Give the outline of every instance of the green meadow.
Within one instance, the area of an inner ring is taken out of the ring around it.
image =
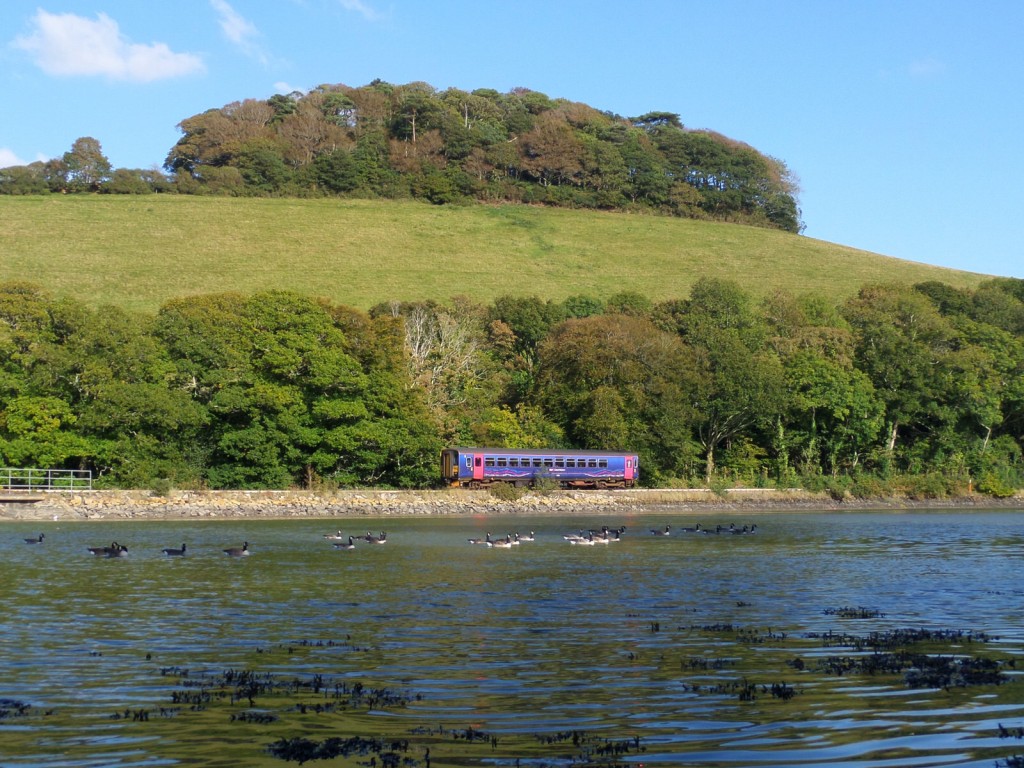
[[[0,196],[0,281],[21,280],[39,284],[56,296],[68,296],[92,305],[110,304],[152,312],[171,297],[225,291],[291,290],[363,309],[391,300],[447,300],[460,295],[485,303],[501,295],[531,295],[558,300],[581,293],[603,298],[622,291],[634,291],[656,300],[687,297],[692,284],[701,277],[729,278],[758,297],[779,290],[819,294],[841,302],[865,283],[939,280],[961,288],[979,285],[987,276],[909,262],[784,232],[730,224],[641,215],[508,205],[431,206],[420,202],[324,199],[219,198],[176,195],[120,196],[78,195],[33,197]]]

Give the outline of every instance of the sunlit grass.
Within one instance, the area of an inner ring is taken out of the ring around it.
[[[555,300],[582,293],[604,298],[628,289],[658,300],[687,297],[692,284],[701,277],[733,278],[758,297],[780,289],[843,300],[865,283],[939,280],[962,288],[977,285],[985,276],[898,260],[806,237],[752,227],[651,216],[519,206],[438,207],[416,202],[349,200],[248,199],[154,196],[0,197],[0,281],[25,280],[41,284],[55,295],[74,297],[92,305],[109,304],[151,311],[171,297],[230,290],[246,293],[269,289],[292,290],[364,309],[389,300],[447,300],[459,295],[485,302],[503,294],[534,295]]]

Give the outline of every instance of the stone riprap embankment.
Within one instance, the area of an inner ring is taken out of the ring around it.
[[[630,503],[609,493],[553,493],[545,495],[526,495],[516,501],[503,501],[486,492],[345,491],[323,494],[288,491],[234,491],[176,492],[165,496],[143,491],[88,491],[68,494],[52,493],[0,502],[0,519],[53,519],[74,520],[141,519],[321,518],[364,516],[440,516],[486,514],[568,514],[583,508],[593,511],[613,505],[618,509]]]
[[[0,494],[0,522],[24,520],[84,520],[131,519],[143,520],[252,518],[257,519],[488,515],[589,515],[636,513],[683,512],[749,513],[773,511],[804,511],[869,509],[1024,508],[1024,496],[1000,501],[980,495],[938,500],[886,499],[837,501],[825,495],[796,490],[734,489],[719,493],[698,489],[661,490],[633,489],[613,491],[556,491],[548,493],[528,493],[515,500],[503,500],[485,491],[448,490],[426,491],[349,490],[324,493],[293,491],[176,491],[164,496],[147,491],[88,491],[72,493]]]

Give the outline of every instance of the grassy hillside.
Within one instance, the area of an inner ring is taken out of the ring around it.
[[[94,305],[107,304],[152,311],[171,296],[232,290],[247,293],[270,288],[289,289],[364,309],[386,300],[448,299],[459,294],[485,302],[505,293],[559,299],[582,293],[603,297],[633,289],[656,300],[687,297],[692,283],[703,276],[735,279],[757,296],[784,288],[796,293],[815,292],[840,301],[865,283],[939,280],[961,287],[978,285],[986,276],[907,262],[782,232],[725,224],[627,214],[511,206],[437,207],[415,202],[213,198],[181,196],[0,197],[0,281],[25,280],[41,284],[57,296],[70,296]]]

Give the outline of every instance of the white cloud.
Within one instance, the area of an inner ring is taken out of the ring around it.
[[[211,0],[211,5],[219,17],[219,22],[222,32],[231,42],[244,48],[249,45],[251,39],[257,37],[259,33],[256,26],[236,12],[226,0]]]
[[[273,84],[274,92],[276,94],[289,95],[292,93],[296,92],[304,94],[308,92],[307,89],[293,86],[283,81],[278,81]]]
[[[0,169],[16,166],[23,166],[28,164],[19,158],[12,150],[4,147],[0,147]]]
[[[123,37],[116,21],[102,13],[94,20],[72,14],[52,14],[40,9],[32,20],[34,28],[31,34],[15,38],[14,46],[31,54],[39,67],[48,74],[58,76],[106,76],[112,79],[139,82],[148,82],[187,75],[204,71],[205,67],[199,56],[186,53],[174,53],[165,43],[135,44]]]
[[[340,4],[345,10],[355,12],[361,15],[368,21],[376,21],[382,18],[381,14],[362,0],[339,0]]]
[[[242,16],[225,0],[210,0],[211,6],[218,15],[220,28],[225,37],[245,54],[257,60],[265,66],[269,64],[270,56],[254,41],[261,36],[257,27],[247,19]]]

